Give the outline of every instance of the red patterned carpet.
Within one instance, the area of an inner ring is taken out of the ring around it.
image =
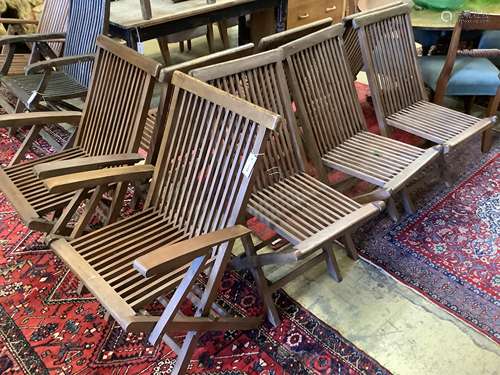
[[[165,344],[155,347],[148,346],[144,336],[127,335],[113,323],[104,320],[105,310],[89,295],[79,296],[76,292],[77,282],[64,265],[39,241],[40,234],[28,230],[20,221],[12,207],[0,192],[0,374],[169,374],[176,356]],[[266,324],[257,330],[242,332],[209,333],[202,336],[201,345],[191,362],[189,373],[230,375],[253,374],[390,374],[381,365],[354,346],[337,332],[300,306],[283,292],[277,292],[275,297],[283,323],[275,329]],[[261,313],[261,304],[251,280],[244,274],[227,272],[218,302],[237,315],[255,315]],[[12,156],[17,145],[12,142],[4,130],[0,130],[0,160],[3,164]]]

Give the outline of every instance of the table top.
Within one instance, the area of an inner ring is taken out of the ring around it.
[[[425,9],[421,9],[413,8],[411,15],[412,25],[414,28],[444,30],[448,30],[453,28],[458,18],[458,14],[463,11],[471,11],[483,13],[500,14],[500,1],[489,0],[466,0],[464,4],[460,9],[448,12],[444,12],[439,10]]]
[[[212,4],[207,4],[207,0],[188,0],[175,3],[171,0],[151,0],[151,5],[153,18],[145,21],[142,17],[141,9],[139,0],[119,0],[111,2],[110,17],[110,23],[123,28],[132,28],[150,26],[184,18],[217,10],[228,8],[233,6],[251,2],[252,0],[218,0]]]

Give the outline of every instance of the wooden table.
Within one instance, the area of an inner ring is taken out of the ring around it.
[[[458,18],[458,14],[463,11],[470,11],[484,13],[500,14],[500,0],[495,5],[492,1],[490,3],[479,0],[466,0],[463,7],[457,10],[451,11],[444,11],[428,9],[418,9],[414,7],[411,14],[412,26],[417,29],[434,30],[452,30]]]
[[[248,14],[263,13],[265,21],[259,27],[258,34],[259,36],[275,32],[276,27],[274,14],[274,10],[284,0],[218,0],[212,4],[207,4],[207,0],[189,0],[177,3],[170,0],[151,0],[153,18],[148,20],[143,19],[139,0],[119,0],[111,3],[110,18],[110,31],[111,35],[124,39],[129,47],[137,50],[139,42],[158,38],[173,33],[235,17],[241,17]],[[240,43],[245,40],[244,30],[240,30]]]

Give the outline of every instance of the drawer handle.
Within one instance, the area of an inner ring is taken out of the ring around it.
[[[309,18],[310,14],[309,16],[309,13],[307,13],[303,15],[299,15],[298,18],[300,20],[306,19]]]
[[[326,12],[330,12],[336,10],[337,8],[335,5],[331,7],[327,7],[326,10]]]

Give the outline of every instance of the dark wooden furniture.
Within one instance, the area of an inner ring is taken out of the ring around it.
[[[388,135],[389,131],[388,126],[398,128],[443,146],[444,153],[476,134],[490,129],[495,122],[493,118],[481,119],[437,105],[428,101],[417,59],[410,19],[410,5],[400,5],[392,8],[355,17],[353,21],[358,33],[364,62],[367,69],[370,86],[376,113],[380,128],[383,135]]]
[[[227,91],[282,115],[286,122],[278,131],[272,134],[266,145],[262,167],[257,173],[255,187],[247,205],[247,212],[267,225],[293,245],[272,253],[257,254],[257,250],[265,246],[255,246],[249,236],[242,238],[247,256],[234,262],[237,267],[249,267],[253,273],[267,309],[269,321],[275,325],[279,323],[279,317],[272,299],[272,293],[313,265],[323,261],[327,263],[329,274],[340,282],[341,277],[334,254],[333,241],[344,235],[347,250],[354,259],[357,255],[349,233],[363,221],[383,210],[384,202],[365,205],[361,205],[338,192],[331,187],[306,173],[304,152],[299,136],[282,62],[283,56],[281,51],[273,50],[264,53],[191,71],[192,75]],[[270,283],[265,277],[262,267],[268,264],[296,263],[305,260],[276,282]]]
[[[412,205],[405,187],[411,178],[421,169],[439,155],[441,147],[438,146],[425,150],[385,137],[368,132],[366,124],[354,85],[341,38],[344,29],[341,23],[297,40],[281,47],[286,59],[286,70],[304,134],[306,149],[317,170],[322,171],[325,181],[327,181],[325,168],[338,170],[366,181],[381,188],[391,196],[402,190],[405,206],[408,212],[413,212]],[[394,220],[399,219],[392,196],[388,204],[389,213]]]
[[[154,1],[150,10],[138,8],[138,0],[120,0],[112,3],[110,19],[110,33],[114,36],[124,39],[129,47],[137,50],[138,44],[148,40],[161,38],[166,35],[191,29],[196,27],[227,20],[236,17],[240,17],[240,23],[245,23],[244,16],[250,14],[256,15],[251,22],[259,26],[254,28],[255,33],[252,37],[252,41],[258,41],[261,36],[276,33],[276,25],[274,13],[283,0],[218,0],[210,5],[204,0],[192,0],[174,3],[170,0]],[[248,39],[244,34],[244,28],[240,27],[240,44],[248,43]],[[154,16],[150,19],[144,19],[143,12],[149,12]],[[262,18],[263,22],[258,19]]]
[[[59,57],[64,43],[56,41],[49,43],[39,39],[40,35],[48,34],[52,35],[66,32],[68,12],[69,10],[69,0],[45,0],[43,10],[39,21],[35,20],[12,19],[0,18],[0,22],[9,25],[7,28],[8,35],[0,37],[0,44],[2,51],[0,58],[2,64],[0,71],[1,75],[14,74],[24,74],[24,67],[30,63],[48,58]],[[24,54],[16,53],[16,47],[18,43],[26,44],[31,50],[31,54]],[[33,24],[37,25],[37,30],[35,34],[25,34],[21,26],[28,24]],[[62,40],[65,35],[61,35]]]
[[[56,41],[64,37],[64,57],[45,60],[33,63],[25,68],[26,75],[5,76],[1,78],[1,84],[18,99],[15,109],[3,107],[9,112],[21,112],[25,110],[41,110],[65,108],[72,110],[79,110],[65,101],[66,99],[85,98],[91,75],[96,46],[95,40],[99,34],[106,33],[109,14],[109,0],[71,0],[71,4],[67,33],[45,34],[36,35],[29,40],[39,42],[37,43]],[[13,159],[11,161],[11,165],[18,163],[29,149],[38,136],[41,127],[32,126]]]
[[[333,22],[339,22],[345,14],[346,8],[346,0],[288,0],[287,5],[287,29],[290,29],[302,26],[325,18],[326,17],[332,18]]]
[[[309,23],[305,25],[296,27],[274,34],[264,37],[260,40],[256,48],[256,52],[262,52],[277,48],[287,43],[302,37],[319,30],[332,25],[333,19],[329,17],[320,20]]]
[[[487,58],[496,56],[500,58],[500,50],[460,49],[462,31],[495,30],[500,30],[500,15],[464,12],[459,15],[455,25],[446,57],[440,56],[425,56],[421,58],[420,65],[424,81],[434,91],[433,102],[441,106],[446,95],[462,96],[473,99],[467,104],[471,106],[475,96],[490,96],[489,103],[485,116],[496,116],[500,102],[500,70]],[[483,132],[482,145],[482,151],[486,152],[490,149],[492,141],[491,129]]]
[[[62,152],[36,160],[0,169],[0,187],[14,206],[25,224],[31,229],[55,233],[66,233],[66,226],[80,204],[90,198],[84,213],[80,217],[70,236],[77,237],[83,233],[96,206],[105,192],[104,187],[86,184],[84,177],[94,177],[92,170],[111,166],[134,164],[142,159],[137,153],[155,82],[159,74],[161,65],[101,35],[97,41],[98,48],[93,79],[86,101],[83,113],[77,112],[56,111],[37,113],[22,113],[0,116],[0,126],[17,128],[29,125],[40,127],[48,123],[68,122],[77,125],[75,145]],[[49,177],[57,177],[68,183],[72,181],[65,175],[81,171],[80,180],[68,191],[52,193],[44,186],[42,179]],[[113,221],[118,215],[127,186],[123,184],[114,187],[115,195],[108,220]]]
[[[257,328],[262,319],[258,317],[233,318],[226,316],[213,318],[210,313],[235,240],[250,233],[248,229],[236,225],[249,195],[255,158],[259,159],[270,128],[275,129],[281,121],[280,117],[183,74],[177,71],[169,84],[175,88],[158,161],[144,209],[139,213],[70,242],[63,239],[52,242],[51,247],[101,303],[125,331],[136,333],[146,332],[150,344],[157,344],[163,339],[178,355],[173,374],[185,374],[199,335],[204,331]],[[184,316],[180,310],[181,304],[190,292],[195,292],[197,277],[208,268],[206,286],[199,298],[194,316]],[[108,182],[113,183],[133,180],[136,167],[107,168]],[[160,316],[149,315],[145,308],[159,297],[165,308]],[[47,185],[52,189],[63,189],[67,182],[48,180]],[[187,330],[184,342],[180,343],[171,335]],[[175,289],[169,301],[162,298]]]

